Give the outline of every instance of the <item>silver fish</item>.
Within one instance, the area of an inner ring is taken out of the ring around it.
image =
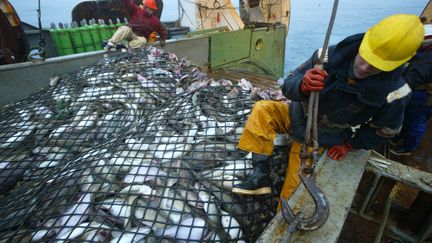
[[[0,148],[6,149],[10,148],[14,148],[21,144],[23,141],[28,140],[30,135],[34,132],[34,127],[35,129],[36,125],[27,125],[25,128],[25,130],[22,130],[18,131],[15,133],[4,142],[0,144]]]
[[[136,228],[128,229],[127,232],[120,232],[109,242],[112,243],[128,243],[139,242],[145,238],[150,233],[151,229],[146,227],[139,227],[141,228]]]
[[[81,196],[75,205],[70,208],[64,212],[63,216],[58,220],[58,225],[61,227],[56,237],[57,241],[65,237],[70,230],[78,225],[86,219],[87,219],[90,206],[92,199],[92,193],[86,193]]]
[[[129,184],[142,184],[148,181],[151,181],[161,177],[166,178],[168,174],[161,169],[157,167],[146,165],[140,165],[142,166],[134,167],[129,171],[128,175],[124,178],[123,182]]]
[[[173,239],[180,243],[194,241],[200,241],[204,238],[206,231],[206,224],[204,220],[200,218],[190,218],[182,221],[179,225],[173,226],[167,229],[159,229],[155,230],[155,235],[161,238],[161,236]]]

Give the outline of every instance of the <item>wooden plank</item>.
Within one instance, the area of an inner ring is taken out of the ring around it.
[[[280,212],[276,215],[263,233],[257,241],[265,243],[272,242],[336,242],[341,231],[355,195],[357,188],[364,171],[370,152],[365,150],[357,150],[349,153],[343,161],[335,161],[330,159],[324,154],[320,159],[316,168],[316,182],[326,196],[329,202],[330,210],[329,218],[325,224],[319,229],[314,231],[302,232],[298,231],[294,233],[290,239],[288,239],[287,225]],[[303,211],[307,217],[313,213],[315,206],[312,199],[302,184],[288,201],[294,212]]]
[[[381,155],[376,152],[372,152],[367,165],[366,169],[382,175],[382,176],[390,178],[396,181],[399,181],[405,184],[419,189],[427,193],[432,194],[432,173],[427,172],[419,170],[413,167],[408,166],[395,161],[390,160],[385,158]]]

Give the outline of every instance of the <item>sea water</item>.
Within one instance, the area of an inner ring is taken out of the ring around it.
[[[291,0],[291,15],[288,35],[286,40],[285,59],[285,75],[311,56],[315,49],[320,48],[323,44],[333,5],[333,0]],[[340,0],[335,21],[330,40],[330,44],[335,44],[350,35],[367,31],[373,25],[388,15],[399,13],[404,13],[420,15],[429,0]],[[76,0],[67,0],[63,1],[55,0],[41,0],[42,26],[47,29],[52,21],[57,24],[60,22],[67,23],[71,21],[71,11],[75,5],[82,1]],[[9,0],[19,14],[21,20],[36,26],[38,22],[37,16],[38,0]],[[178,15],[178,0],[165,0],[163,12],[161,17],[162,21],[167,21],[176,20]],[[232,0],[234,6],[238,8],[238,1]]]

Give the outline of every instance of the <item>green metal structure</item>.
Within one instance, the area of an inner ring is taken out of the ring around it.
[[[245,72],[268,76],[275,78],[283,76],[284,68],[285,39],[286,33],[286,27],[282,25],[271,26],[258,28],[249,28],[237,31],[223,32],[214,32],[208,31],[210,38],[209,68],[213,70],[223,68],[232,69]]]

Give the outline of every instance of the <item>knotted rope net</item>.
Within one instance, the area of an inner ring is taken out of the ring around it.
[[[25,99],[1,108],[0,118],[0,241],[22,242],[35,241],[123,242],[198,241],[220,242],[235,241],[254,242],[276,213],[278,192],[284,173],[279,164],[274,171],[275,190],[272,195],[255,197],[241,197],[231,193],[231,187],[252,172],[251,154],[236,148],[245,123],[255,101],[262,99],[282,99],[279,92],[260,91],[243,79],[237,85],[227,80],[211,80],[185,59],[179,59],[173,54],[150,47],[107,56],[97,63],[83,68],[76,72],[61,75],[52,79],[49,87]],[[286,161],[285,153],[275,153],[275,161]]]

